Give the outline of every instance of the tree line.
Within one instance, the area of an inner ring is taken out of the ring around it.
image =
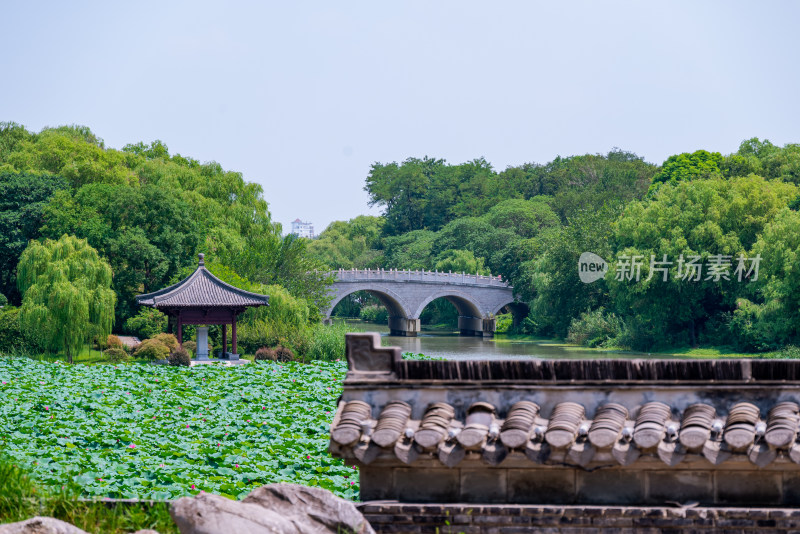
[[[800,342],[800,281],[796,267],[800,254],[800,144],[777,145],[754,138],[744,141],[735,153],[724,155],[703,150],[671,156],[659,167],[631,153],[615,149],[607,154],[558,157],[547,164],[526,164],[496,171],[483,158],[457,165],[429,157],[372,165],[365,187],[372,205],[383,207],[383,217],[362,216],[331,224],[309,247],[310,254],[331,268],[381,268],[432,269],[499,274],[513,284],[518,298],[531,311],[518,328],[523,333],[564,338],[592,346],[616,346],[642,350],[701,344],[734,346],[738,350],[765,351]],[[608,261],[608,270],[602,279],[588,285],[579,279],[578,262],[583,252],[593,252]],[[719,276],[686,277],[684,271],[689,260],[708,269],[715,264]],[[741,278],[735,268],[745,261],[750,273]],[[637,276],[625,269],[633,261]],[[759,272],[749,269],[758,257]]]
[[[197,267],[197,252],[205,252],[209,268],[222,278],[272,296],[270,309],[246,314],[240,332],[245,348],[253,351],[262,343],[310,344],[309,331],[316,323],[327,298],[326,279],[316,272],[323,266],[306,252],[307,242],[292,235],[283,236],[280,225],[272,221],[261,185],[245,181],[241,173],[223,169],[221,165],[171,153],[163,142],[129,144],[120,150],[109,148],[88,127],[65,126],[32,132],[17,123],[0,123],[0,296],[10,304],[4,309],[5,325],[0,324],[0,338],[14,338],[13,344],[20,344],[19,334],[9,335],[11,318],[34,282],[17,270],[25,251],[34,245],[79,250],[84,246],[76,241],[62,241],[65,236],[84,242],[110,267],[109,286],[116,304],[106,326],[116,331],[144,335],[166,328],[166,318],[152,310],[140,310],[134,300],[135,295],[156,290],[184,278]],[[40,324],[27,328],[25,343],[49,350],[64,346]]]

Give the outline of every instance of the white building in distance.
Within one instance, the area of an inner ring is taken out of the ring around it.
[[[315,236],[313,224],[309,222],[303,222],[299,218],[291,223],[291,233],[301,237],[313,239]]]

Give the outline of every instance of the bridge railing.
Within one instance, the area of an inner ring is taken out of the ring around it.
[[[370,280],[431,282],[470,285],[480,285],[507,288],[512,287],[499,276],[490,276],[477,274],[416,270],[378,269],[341,269],[330,272],[340,281],[365,281]]]

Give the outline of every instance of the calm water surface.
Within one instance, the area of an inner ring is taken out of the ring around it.
[[[647,353],[595,351],[548,345],[547,342],[505,340],[500,338],[492,339],[484,339],[477,337],[462,337],[456,332],[424,331],[417,337],[405,337],[391,336],[386,325],[356,321],[348,321],[355,331],[380,332],[383,346],[399,346],[403,352],[421,353],[430,356],[458,360],[481,359],[598,359],[621,358],[630,359],[651,357]],[[662,355],[658,355],[659,360],[666,357]]]

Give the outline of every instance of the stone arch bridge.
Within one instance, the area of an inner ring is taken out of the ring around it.
[[[328,322],[336,305],[349,294],[358,291],[366,291],[377,297],[389,312],[388,324],[392,335],[415,336],[420,332],[420,314],[429,303],[438,298],[445,298],[455,306],[459,314],[458,325],[461,335],[492,337],[496,328],[495,315],[506,306],[515,304],[512,287],[498,277],[473,274],[399,270],[343,270],[335,271],[336,280],[329,288],[333,297],[329,307],[324,313]]]

